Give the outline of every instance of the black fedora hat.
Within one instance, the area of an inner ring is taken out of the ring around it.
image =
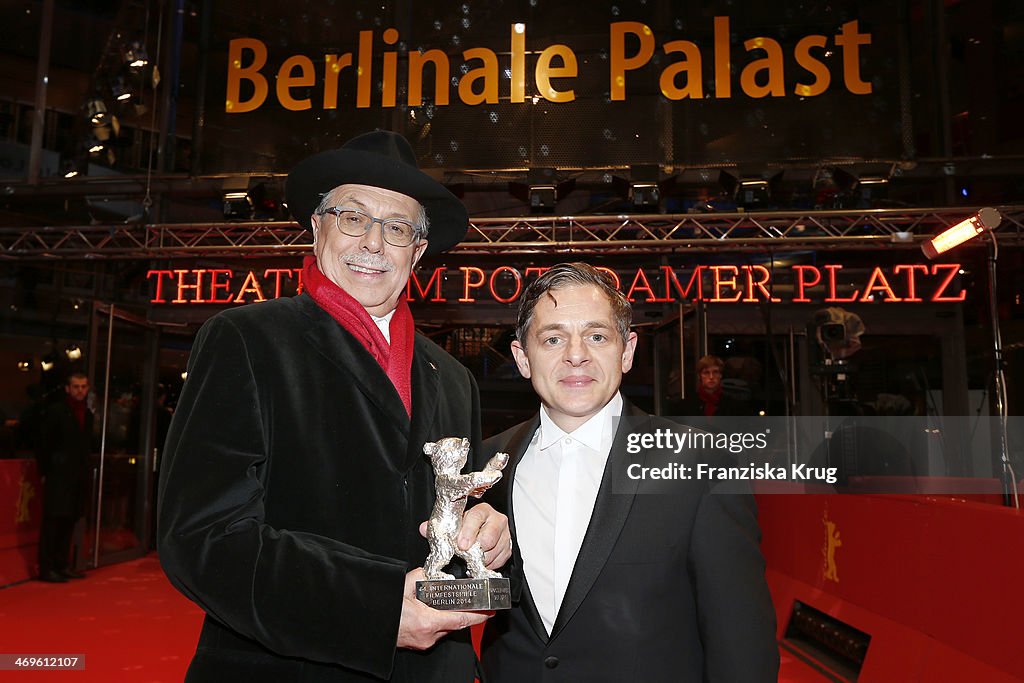
[[[311,230],[311,216],[319,205],[324,194],[341,185],[356,184],[384,188],[412,197],[423,204],[430,224],[427,253],[440,253],[459,243],[465,237],[468,227],[468,214],[462,202],[440,183],[419,169],[411,145],[404,137],[394,132],[379,130],[352,138],[340,148],[319,153],[307,158],[296,165],[287,178],[286,197],[291,213],[301,225]]]

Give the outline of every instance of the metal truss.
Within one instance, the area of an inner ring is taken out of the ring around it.
[[[472,219],[467,238],[452,251],[457,254],[557,254],[668,253],[679,250],[694,250],[845,249],[912,248],[928,237],[974,214],[976,208],[953,208],[664,215],[656,214],[608,216],[493,218]],[[284,256],[308,253],[311,247],[311,233],[294,222],[222,222],[211,223],[0,228],[0,259],[153,259],[246,256]],[[1024,245],[1024,206],[999,206],[1004,219],[997,233],[1001,244]]]

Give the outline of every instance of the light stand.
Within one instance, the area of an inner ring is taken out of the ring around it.
[[[997,296],[997,273],[998,241],[994,233],[995,228],[1001,223],[1002,217],[995,208],[983,208],[975,215],[949,228],[922,244],[922,250],[927,258],[931,259],[985,232],[989,233],[988,268],[988,287],[989,309],[992,328],[994,357],[995,403],[998,420],[1001,471],[1000,476],[1003,492],[1003,503],[1008,506],[1020,508],[1015,476],[1009,456],[1007,429],[1007,411],[1003,353],[999,322]]]
[[[1009,457],[1007,426],[1006,388],[1002,345],[998,312],[996,279],[997,275],[998,242],[994,232],[989,232],[990,241],[988,253],[988,269],[990,314],[992,327],[994,357],[995,405],[998,418],[1002,485],[1004,505],[1019,508],[1020,503],[1016,486],[1016,478]]]

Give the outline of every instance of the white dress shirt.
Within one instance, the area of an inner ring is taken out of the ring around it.
[[[571,433],[566,433],[553,422],[542,405],[540,412],[540,425],[516,469],[513,490],[513,507],[518,543],[522,554],[526,579],[544,625],[550,635],[560,607],[591,517],[614,435],[613,418],[621,414],[623,398],[617,393],[604,408]]]
[[[395,311],[393,310],[381,318],[370,314],[370,316],[382,333],[389,346],[390,344],[390,323]]]

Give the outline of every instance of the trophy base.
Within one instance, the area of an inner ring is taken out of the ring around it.
[[[507,578],[465,578],[416,581],[416,598],[430,607],[440,610],[487,611],[511,608],[510,584]]]

